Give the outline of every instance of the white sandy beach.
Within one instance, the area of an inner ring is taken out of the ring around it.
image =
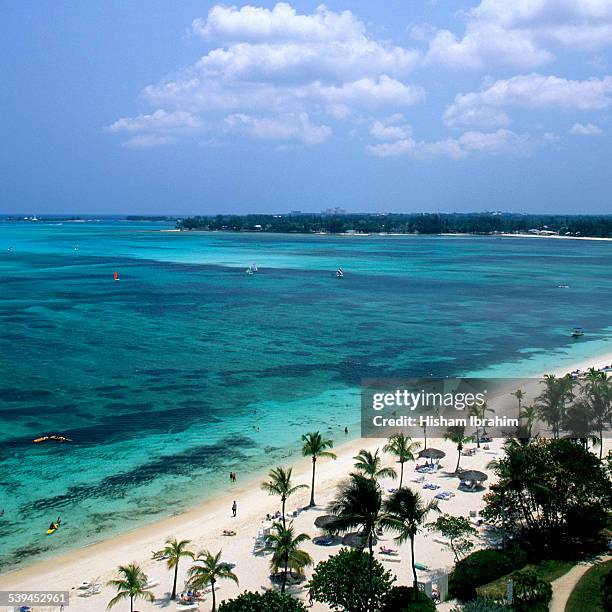
[[[155,603],[137,602],[136,609],[143,611],[181,609],[168,599],[172,584],[172,574],[162,563],[151,560],[151,551],[160,549],[167,537],[192,540],[191,550],[209,549],[213,552],[223,549],[223,559],[236,563],[235,571],[240,581],[239,587],[231,582],[223,582],[218,590],[219,600],[236,595],[245,590],[259,590],[270,587],[268,556],[253,556],[253,542],[266,514],[281,508],[278,499],[268,495],[260,489],[261,478],[249,482],[229,484],[225,494],[178,515],[96,544],[0,576],[0,589],[67,590],[71,593],[69,609],[75,611],[103,611],[114,593],[105,583],[112,578],[117,565],[138,562],[149,576],[160,583],[152,589],[158,599]],[[296,530],[314,537],[320,533],[313,524],[316,517],[325,512],[325,506],[335,494],[335,487],[353,468],[353,456],[362,448],[373,450],[384,445],[384,439],[365,439],[348,442],[336,448],[337,460],[321,459],[317,465],[317,508],[303,511],[295,519]],[[440,507],[446,513],[465,516],[483,507],[483,496],[487,490],[468,492],[458,490],[459,481],[453,474],[458,452],[450,441],[428,440],[428,446],[442,449],[448,455],[442,461],[442,469],[435,475],[426,475],[425,481],[441,485],[438,491],[424,490],[421,483],[413,483],[414,464],[406,464],[404,482],[420,490],[425,499],[430,499],[439,491],[448,490],[456,494],[448,501],[439,501]],[[449,571],[453,565],[453,556],[448,546],[438,541],[438,535],[425,531],[416,538],[416,560],[434,571]],[[502,441],[496,440],[473,456],[461,458],[461,467],[488,471],[486,465],[500,453]],[[391,561],[378,554],[379,559],[398,576],[398,584],[408,584],[410,580],[408,544],[399,547],[399,560]],[[311,466],[309,458],[294,462],[294,483],[310,484]],[[317,562],[338,551],[340,546],[324,547],[308,542],[304,546]],[[100,594],[85,598],[77,587],[84,581],[94,581],[104,585]],[[601,367],[612,363],[612,353],[596,359],[575,364],[571,369],[586,369],[590,366]],[[308,504],[309,490],[302,490],[288,501],[289,512]],[[179,592],[183,586],[189,562],[183,559],[179,576]],[[398,484],[386,478],[382,483],[384,491]],[[233,537],[222,536],[222,529],[234,529],[238,534]],[[238,505],[237,518],[231,518],[231,506],[234,499]],[[200,610],[209,610],[211,604],[210,599],[200,604]],[[394,546],[389,535],[381,543]],[[327,610],[325,606],[315,604],[312,610]],[[429,572],[419,572],[420,579],[427,579]],[[386,464],[391,465],[394,458],[386,456]],[[179,513],[182,508],[177,503],[173,509]],[[306,592],[299,595],[306,600]],[[126,609],[120,605],[116,609]]]

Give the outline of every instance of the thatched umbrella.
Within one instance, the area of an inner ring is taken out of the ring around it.
[[[465,470],[458,473],[457,477],[461,479],[462,482],[471,482],[471,487],[469,488],[474,488],[476,484],[479,484],[483,482],[488,479],[488,475],[486,473],[476,470]]]
[[[366,536],[360,532],[352,532],[346,534],[342,539],[342,545],[360,549],[364,549],[368,544],[367,536]],[[373,539],[373,544],[376,544],[377,540],[375,536]]]
[[[419,458],[431,459],[432,464],[434,460],[438,461],[444,457],[445,457],[446,453],[438,449],[432,448],[426,448],[428,449],[421,450],[418,454]]]
[[[326,514],[328,515],[323,515],[319,516],[315,519],[314,523],[316,527],[321,529],[325,529],[327,525],[334,521],[336,517],[333,515]]]

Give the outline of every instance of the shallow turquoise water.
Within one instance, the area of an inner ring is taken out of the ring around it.
[[[5,569],[136,526],[209,497],[226,485],[229,470],[238,470],[240,478],[272,464],[287,462],[302,433],[320,427],[339,440],[347,423],[353,436],[359,416],[359,383],[362,377],[448,375],[484,371],[496,375],[519,376],[546,370],[555,361],[611,351],[612,243],[601,242],[457,237],[346,237],[249,234],[181,234],[159,231],[168,225],[103,221],[99,223],[31,224],[0,223],[0,324],[0,504],[6,511],[0,522],[0,567]],[[31,445],[33,437],[60,431],[74,440],[72,445]],[[48,523],[61,513],[64,527],[51,539],[43,535]],[[577,343],[567,336],[573,325],[583,325],[588,334]],[[249,278],[243,270],[255,261],[260,271]],[[333,272],[340,265],[347,275],[337,280]],[[121,272],[121,282],[112,282],[113,270]]]

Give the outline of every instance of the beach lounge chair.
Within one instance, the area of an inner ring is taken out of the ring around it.
[[[421,475],[410,480],[413,482],[418,483],[426,481],[425,480],[425,476],[423,475]]]
[[[89,589],[92,585],[93,584],[89,581],[82,581],[77,588],[79,590],[85,590]]]

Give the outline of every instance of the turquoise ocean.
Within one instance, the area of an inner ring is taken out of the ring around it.
[[[171,224],[105,220],[76,223],[0,222],[0,510],[0,572],[116,534],[188,508],[225,490],[232,469],[243,479],[292,460],[303,432],[319,429],[339,441],[358,434],[360,379],[373,376],[533,375],[585,357],[612,352],[612,242],[479,237],[341,236],[170,232]],[[59,433],[73,439],[71,444],[31,444],[34,437]],[[63,526],[52,538],[45,535],[46,526],[60,514]],[[568,335],[574,325],[584,326],[586,336],[576,341]],[[259,266],[256,275],[244,274],[250,264]],[[337,266],[346,271],[343,279],[334,277]]]

